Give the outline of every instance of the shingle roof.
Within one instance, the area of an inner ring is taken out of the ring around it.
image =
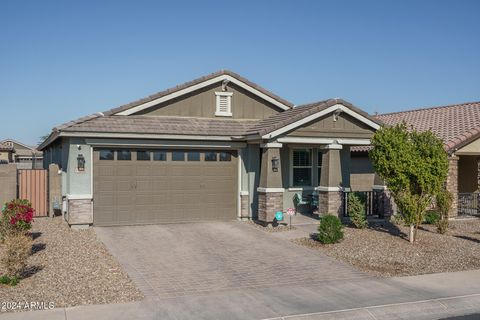
[[[298,106],[292,109],[284,111],[266,119],[261,120],[257,125],[249,130],[248,134],[257,134],[264,135],[302,119],[310,115],[318,112],[337,104],[341,104],[364,116],[374,122],[381,124],[381,121],[372,117],[368,114],[345,100],[336,98]]]
[[[239,120],[204,118],[182,117],[156,116],[132,116],[109,116],[93,118],[87,121],[76,123],[62,129],[63,132],[91,132],[114,133],[156,134],[195,135],[218,136],[241,136],[245,134],[249,128],[258,123],[256,120]]]
[[[228,75],[239,80],[244,83],[245,83],[266,95],[276,100],[289,107],[293,107],[292,103],[280,97],[258,85],[243,77],[231,71],[227,70],[221,70],[210,74],[196,79],[159,92],[144,98],[103,112],[103,114],[108,115],[112,115],[126,110],[131,108],[154,100],[175,92],[189,87],[209,80],[222,75]]]
[[[410,126],[419,131],[425,131],[431,129],[434,134],[444,141],[445,149],[450,152],[467,144],[480,136],[480,102],[471,102],[467,103],[411,110],[401,112],[389,113],[375,116],[388,125],[395,125],[404,121]]]

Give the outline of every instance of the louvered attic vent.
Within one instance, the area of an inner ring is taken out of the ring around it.
[[[233,93],[231,92],[215,92],[216,98],[216,109],[215,116],[225,116],[230,117],[232,116],[231,107],[231,100]]]

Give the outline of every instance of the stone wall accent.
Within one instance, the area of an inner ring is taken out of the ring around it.
[[[0,166],[0,179],[1,183],[0,192],[0,208],[6,202],[15,199],[17,196],[17,169],[16,164],[5,164]]]
[[[83,224],[86,225],[93,224],[93,203],[91,199],[68,199],[68,209],[67,222],[71,225]]]
[[[319,214],[322,215],[329,214],[338,216],[339,218],[343,218],[343,209],[344,205],[343,196],[343,191],[319,191]]]
[[[392,196],[390,191],[386,189],[379,189],[374,191],[376,194],[375,200],[377,201],[376,206],[378,210],[378,213],[379,217],[384,218],[388,218],[396,214],[397,213],[397,209],[393,196]]]
[[[258,211],[258,220],[264,223],[270,223],[275,222],[275,214],[279,211],[283,211],[283,192],[262,192],[258,191],[258,200],[259,204]]]
[[[248,219],[249,217],[249,203],[250,205],[249,195],[247,194],[242,194],[241,196],[240,194],[241,208],[241,219]]]
[[[458,162],[459,158],[455,155],[449,156],[449,167],[446,185],[446,189],[451,192],[453,196],[453,200],[449,216],[453,217],[458,215]]]

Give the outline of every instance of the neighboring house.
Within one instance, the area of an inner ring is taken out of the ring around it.
[[[18,169],[39,169],[43,168],[43,159],[42,152],[33,147],[12,139],[6,139],[0,142],[0,144],[4,145],[11,149],[11,154],[9,159],[9,163],[16,163]]]
[[[451,214],[464,213],[477,207],[477,197],[473,193],[478,192],[480,184],[480,102],[468,103],[420,109],[378,115],[374,117],[387,125],[395,125],[404,121],[408,126],[420,131],[430,130],[443,141],[445,149],[449,156],[449,173],[446,187],[454,194],[454,202]],[[369,184],[373,185],[374,175],[372,166],[367,154],[368,147],[353,147],[352,152],[352,159],[356,159],[357,166],[352,169],[352,182],[357,190],[369,190]],[[456,208],[459,204],[463,208]]]
[[[0,164],[7,164],[13,162],[13,155],[12,157],[13,150],[13,146],[5,144],[4,144],[0,142]]]
[[[220,71],[114,109],[84,117],[56,127],[39,148],[44,151],[44,166],[54,163],[59,165],[62,171],[62,191],[69,224],[123,225],[210,220],[225,220],[254,218],[264,222],[272,222],[277,212],[292,206],[295,193],[301,193],[305,196],[318,192],[320,213],[342,214],[342,191],[350,189],[350,146],[370,145],[370,138],[381,125],[380,121],[341,99],[332,99],[301,106],[296,106],[242,77],[229,71]]]

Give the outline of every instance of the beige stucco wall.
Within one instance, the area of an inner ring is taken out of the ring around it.
[[[480,155],[480,139],[478,139],[461,148],[454,153],[457,155]]]
[[[9,152],[0,152],[0,160],[5,160],[9,161],[10,160],[9,157]]]
[[[194,117],[225,118],[215,116],[216,98],[215,92],[222,92],[221,82],[212,85],[172,100],[162,103],[157,106],[140,112],[135,114],[142,114],[154,116],[185,116]],[[227,92],[233,92],[231,105],[232,113],[232,117],[227,118],[240,119],[261,119],[269,117],[281,111],[272,104],[254,95],[240,87],[234,84],[229,84],[227,88]]]
[[[366,155],[358,156],[353,153],[351,158],[350,165],[350,183],[352,191],[371,191],[374,184],[375,175],[372,163],[370,159]]]
[[[0,180],[2,184],[0,191],[0,208],[6,202],[16,198],[16,193],[17,173],[17,169],[15,164],[7,164],[3,165],[0,165]]]

